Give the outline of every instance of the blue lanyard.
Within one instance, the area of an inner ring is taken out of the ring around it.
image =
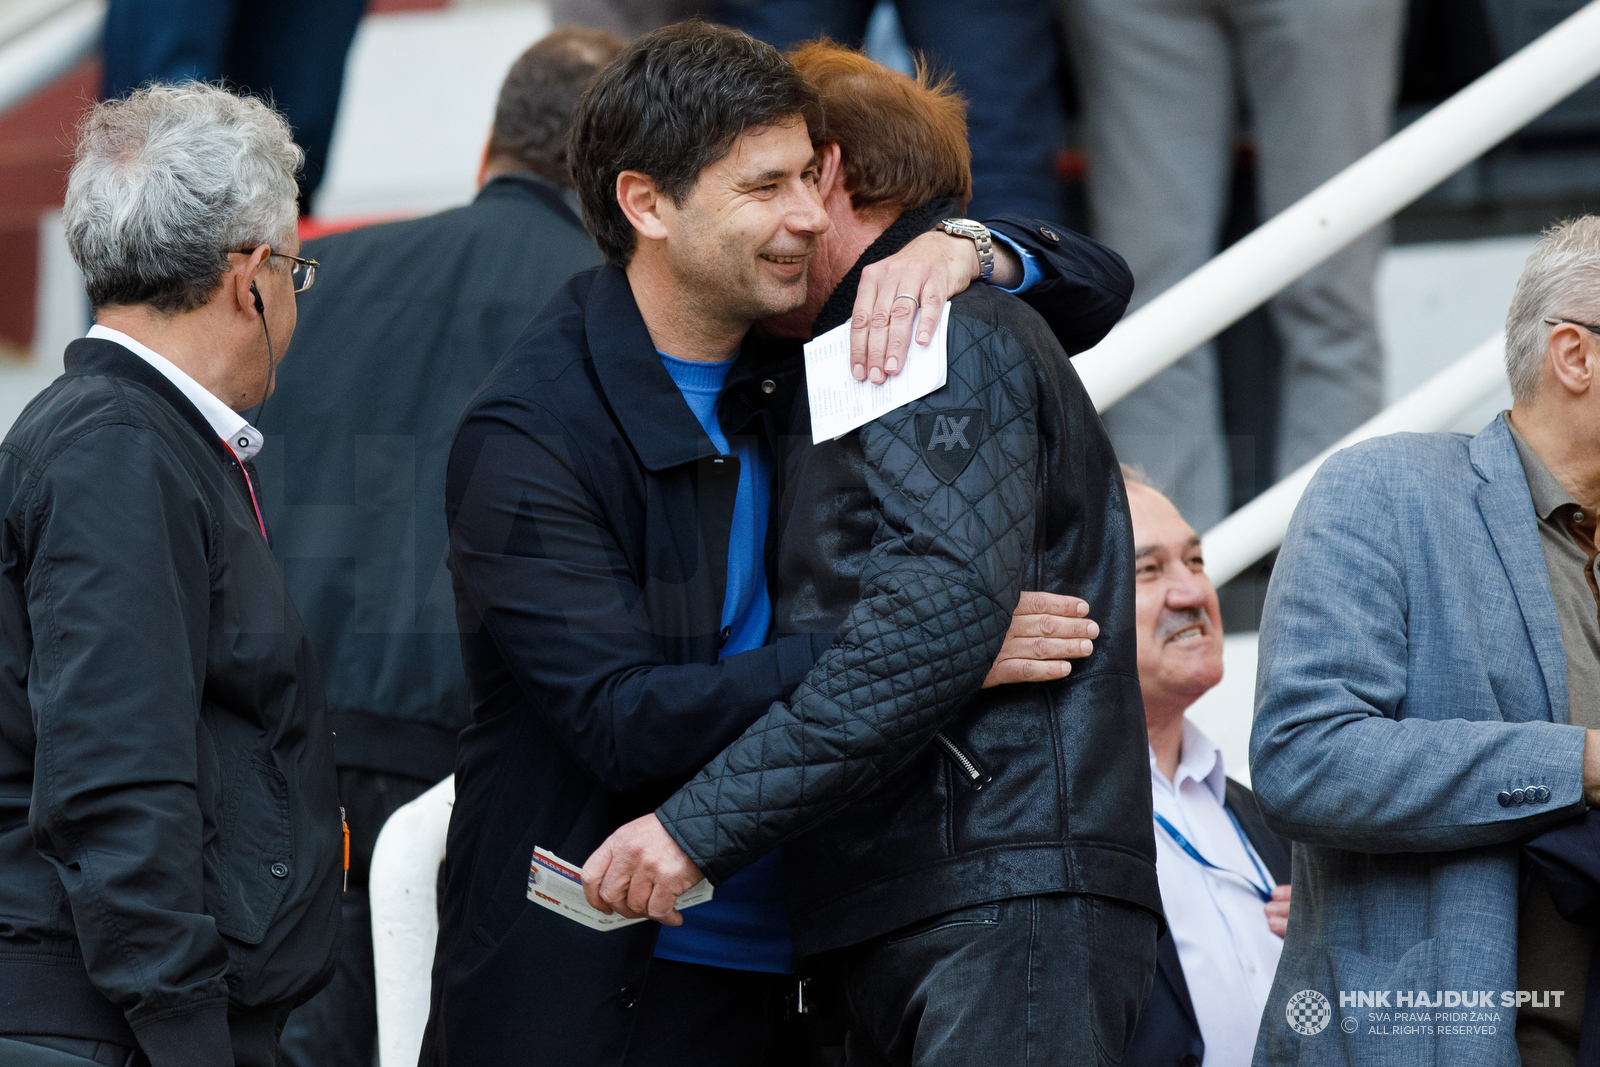
[[[1272,901],[1272,881],[1255,856],[1235,814],[1225,807],[1224,808],[1247,854],[1264,884],[1259,885],[1250,877],[1209,862],[1162,814],[1154,813],[1155,820],[1182,850],[1203,867],[1240,878],[1250,885],[1264,903]]]

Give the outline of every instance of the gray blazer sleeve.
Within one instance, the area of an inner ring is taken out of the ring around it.
[[[1532,834],[1545,824],[1583,811],[1582,771],[1583,730],[1549,722],[1503,722],[1499,707],[1430,706],[1426,701],[1454,692],[1445,678],[1424,679],[1430,688],[1407,692],[1414,678],[1408,644],[1413,627],[1427,626],[1427,618],[1412,616],[1401,526],[1406,511],[1390,496],[1391,470],[1370,450],[1359,448],[1338,453],[1323,465],[1297,508],[1274,572],[1263,615],[1251,757],[1252,783],[1271,827],[1293,840],[1362,852],[1445,851],[1512,841]],[[1503,807],[1494,800],[1505,783],[1527,775],[1540,775],[1553,789],[1547,805]]]

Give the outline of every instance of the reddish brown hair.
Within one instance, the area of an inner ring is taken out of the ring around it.
[[[798,46],[788,57],[803,76],[816,89],[824,102],[827,140],[840,144],[845,187],[856,210],[882,205],[905,211],[943,196],[956,197],[964,208],[971,195],[970,150],[965,117],[966,101],[955,91],[951,77],[935,77],[919,59],[914,79],[878,64],[859,52],[823,39]]]

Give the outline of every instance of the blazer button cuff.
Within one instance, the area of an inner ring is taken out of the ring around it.
[[[1513,802],[1511,792],[1502,790],[1498,795],[1498,802],[1503,807],[1507,807],[1511,806]]]

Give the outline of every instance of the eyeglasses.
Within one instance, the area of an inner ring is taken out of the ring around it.
[[[319,264],[317,260],[292,255],[269,250],[269,257],[278,257],[292,261],[291,276],[295,293],[301,293],[312,287]],[[252,255],[255,251],[255,247],[229,250],[230,254]]]
[[[1569,324],[1581,327],[1586,330],[1600,336],[1600,326],[1597,326],[1571,319],[1556,317],[1547,317],[1542,320],[1547,325]]]

